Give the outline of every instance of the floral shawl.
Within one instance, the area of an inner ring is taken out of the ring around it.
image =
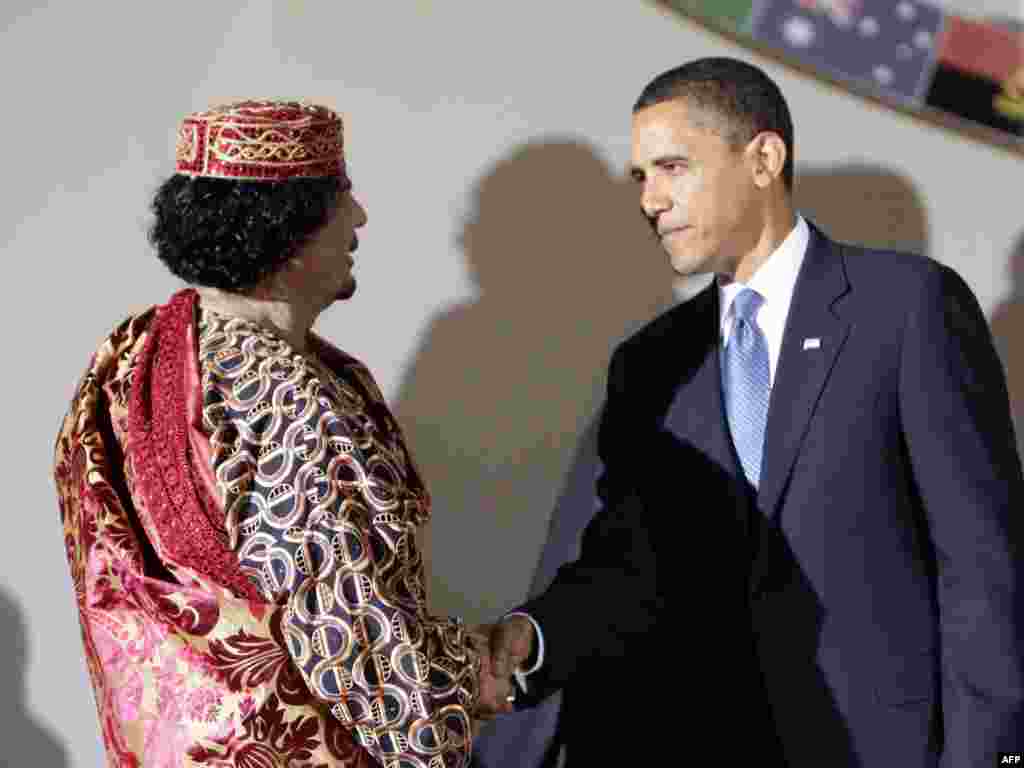
[[[57,439],[55,470],[65,547],[75,591],[85,653],[110,766],[118,768],[286,768],[362,768],[376,765],[431,768],[466,765],[472,746],[469,714],[475,704],[479,661],[460,623],[428,616],[415,531],[429,517],[429,500],[399,432],[367,368],[314,336],[315,355],[296,355],[284,341],[242,320],[199,310],[194,290],[185,290],[163,305],[127,319],[102,343],[79,384]]]

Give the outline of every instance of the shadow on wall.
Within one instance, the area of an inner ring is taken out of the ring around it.
[[[1024,233],[1022,233],[1011,253],[1008,268],[1011,285],[1011,295],[995,309],[991,321],[991,327],[996,347],[1000,355],[1006,372],[1009,395],[1019,452],[1024,456]]]
[[[595,491],[601,465],[597,450],[597,438],[600,420],[599,414],[591,420],[578,441],[575,454],[563,488],[550,519],[546,537],[529,591],[531,596],[543,592],[553,580],[559,567],[578,558],[582,532],[598,510],[598,502]],[[545,700],[534,709],[522,711],[503,717],[487,727],[478,740],[474,752],[474,768],[552,768],[561,764],[562,746],[558,726],[563,704],[562,692],[558,692]]]
[[[885,168],[868,165],[854,164],[817,169],[802,169],[795,175],[794,198],[797,209],[835,240],[866,246],[906,251],[928,255],[928,223],[923,201],[910,180]]]
[[[23,613],[9,592],[0,588],[0,624],[3,628],[0,638],[0,718],[0,766],[45,766],[49,768],[67,768],[70,760],[66,749],[49,729],[35,721],[26,701],[25,673],[28,661],[28,633]]]
[[[593,513],[596,415],[603,401],[608,360],[614,344],[673,302],[672,272],[639,211],[638,193],[631,181],[616,177],[590,146],[570,139],[549,139],[523,145],[499,162],[475,184],[475,208],[465,224],[461,242],[468,270],[479,291],[476,299],[449,309],[435,317],[396,397],[395,409],[432,494],[434,515],[427,549],[431,609],[439,615],[461,615],[470,623],[492,620],[550,581],[558,565],[575,557],[580,532]],[[552,744],[560,703],[554,696],[540,708],[507,717],[488,727],[478,744],[477,765],[538,765]]]
[[[438,614],[459,614],[471,622],[490,620],[525,597],[546,533],[548,521],[579,439],[603,399],[606,368],[612,344],[671,302],[671,272],[639,212],[637,194],[631,182],[617,179],[591,147],[570,139],[551,139],[527,144],[510,153],[475,184],[476,208],[466,222],[461,241],[469,273],[478,287],[477,299],[449,308],[434,318],[398,392],[394,407],[434,499],[429,551],[431,607]]]

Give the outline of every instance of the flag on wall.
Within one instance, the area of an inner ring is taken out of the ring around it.
[[[925,101],[929,105],[974,121],[1018,136],[1024,136],[1024,34],[1007,26],[952,17],[948,19],[938,48],[938,61]]]
[[[839,81],[912,109],[927,106],[1000,131],[1002,136],[1015,142],[1024,139],[1024,7],[1019,20],[970,19],[953,14],[926,0],[670,0],[664,5],[775,49]]]
[[[911,0],[767,0],[756,18],[753,38],[785,51],[838,79],[855,82],[903,102],[919,102],[927,88],[936,57],[936,43],[943,21],[942,13],[933,6]]]
[[[688,14],[695,14],[717,25],[734,32],[749,33],[749,25],[755,0],[669,0],[666,5]]]

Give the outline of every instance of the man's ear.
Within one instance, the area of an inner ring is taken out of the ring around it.
[[[777,179],[781,178],[788,154],[785,143],[777,133],[769,131],[764,131],[756,135],[748,144],[745,151],[749,160],[754,182],[758,188],[765,189]]]

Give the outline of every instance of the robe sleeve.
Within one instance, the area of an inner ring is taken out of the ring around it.
[[[245,569],[267,597],[285,605],[282,625],[288,650],[310,689],[382,765],[466,766],[472,749],[471,714],[475,707],[480,659],[460,621],[427,615],[422,560],[414,534],[426,517],[426,497],[409,490],[416,476],[388,411],[364,368],[354,364],[352,376],[319,368],[277,347],[207,327],[200,343],[204,395],[203,426],[210,435],[211,459],[232,542]]]

